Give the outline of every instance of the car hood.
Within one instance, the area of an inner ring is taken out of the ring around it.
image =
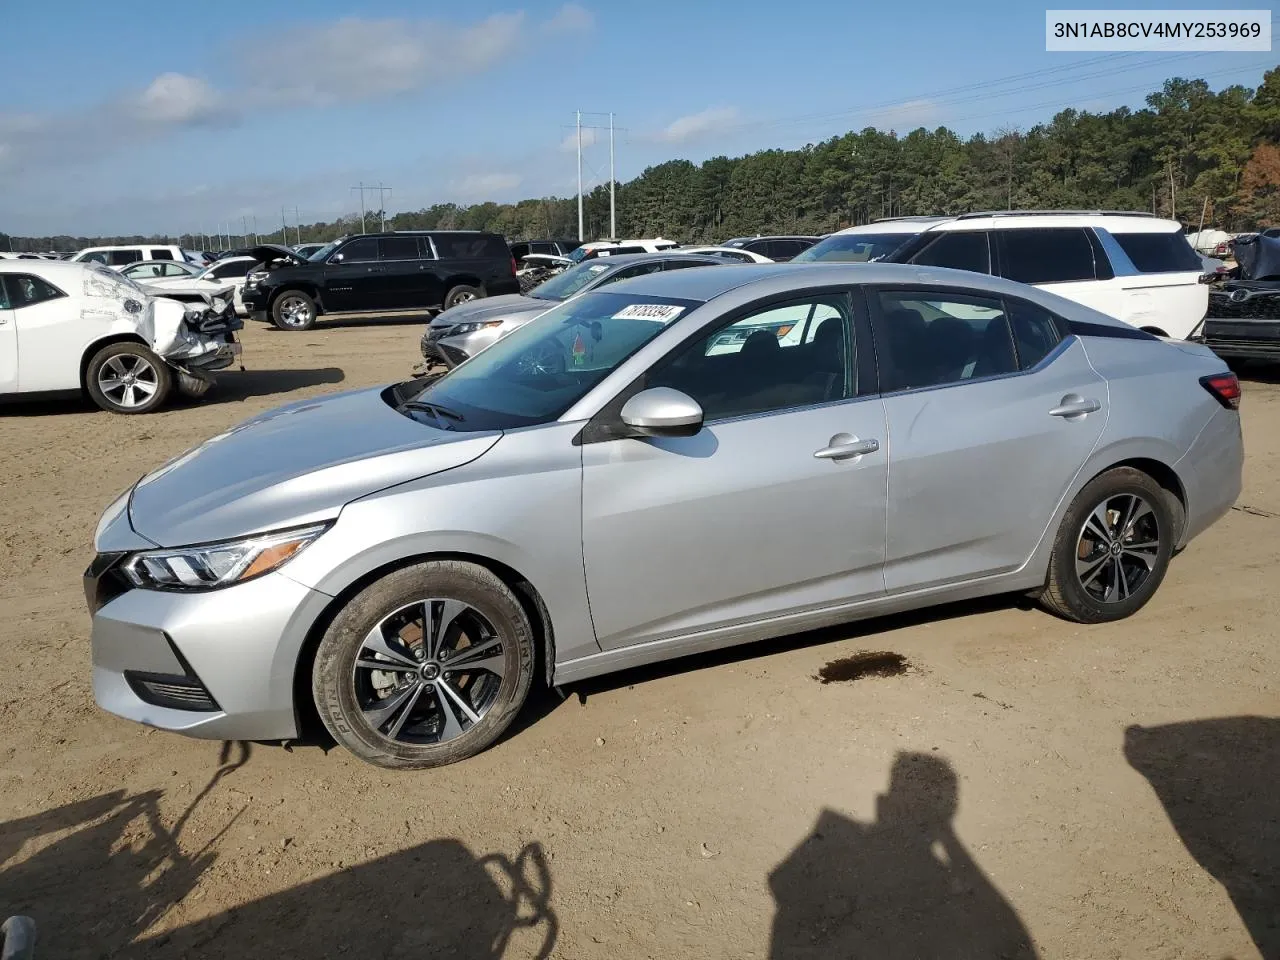
[[[307,262],[306,258],[302,257],[298,252],[284,246],[275,244],[260,244],[245,251],[243,255],[253,257],[261,263],[269,263],[275,260],[283,260],[295,265]]]
[[[444,311],[432,319],[431,326],[438,327],[448,327],[459,323],[487,321],[541,313],[559,304],[555,301],[534,298],[519,294],[510,294],[480,299],[464,303]]]
[[[371,388],[290,404],[244,422],[190,450],[138,481],[129,501],[130,524],[137,533],[162,546],[177,546],[230,539],[258,532],[333,519],[349,501],[396,484],[460,466],[484,454],[501,436],[501,432],[461,433],[434,428],[398,413],[382,399],[383,388]]]

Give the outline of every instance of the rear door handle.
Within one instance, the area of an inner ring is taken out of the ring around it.
[[[878,441],[874,439],[861,440],[847,433],[840,433],[830,438],[828,446],[814,452],[813,456],[819,459],[840,460],[858,457],[878,451],[879,447]]]
[[[1101,404],[1098,400],[1083,398],[1076,394],[1068,394],[1061,398],[1060,404],[1049,411],[1049,415],[1070,420],[1079,419],[1091,413],[1101,410]]]

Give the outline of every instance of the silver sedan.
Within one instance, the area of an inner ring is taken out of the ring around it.
[[[753,266],[659,273],[568,299],[443,377],[301,401],[247,421],[157,469],[106,510],[85,584],[93,616],[93,687],[105,710],[157,727],[218,739],[291,739],[314,710],[337,741],[367,761],[391,767],[429,767],[483,750],[511,723],[535,682],[559,685],[645,663],[851,620],[989,594],[1034,592],[1048,611],[1084,624],[1130,617],[1153,597],[1175,552],[1226,513],[1240,492],[1243,455],[1236,378],[1203,346],[1165,342],[1058,296],[993,277],[903,264]]]

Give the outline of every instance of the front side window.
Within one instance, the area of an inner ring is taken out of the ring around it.
[[[855,234],[834,234],[807,248],[793,257],[792,262],[868,262],[882,260],[916,235],[907,233],[859,233]]]
[[[247,261],[243,261],[220,266],[213,271],[213,277],[216,279],[224,279],[241,278],[246,276],[249,270],[254,264]]]
[[[661,271],[663,267],[662,261],[652,261],[623,268],[602,279],[597,286],[601,286]]]
[[[351,241],[342,247],[339,251],[342,255],[344,263],[356,263],[378,261],[378,241],[373,238],[363,238]]]
[[[708,421],[782,410],[840,400],[853,396],[856,388],[848,345],[852,339],[852,315],[847,297],[836,295],[770,306],[718,327],[664,359],[646,378],[645,387],[666,386],[680,390],[699,402]]]
[[[1002,254],[1002,272],[1007,279],[1029,284],[1040,284],[1094,280],[1096,276],[1092,244],[1083,228],[1027,228],[998,231],[1003,240]]]
[[[10,274],[3,278],[8,291],[9,309],[19,309],[62,297],[62,293],[39,277],[21,274]]]
[[[701,304],[697,301],[593,290],[553,308],[493,344],[401,404],[401,411],[437,426],[464,431],[515,428],[553,422],[615,369],[671,324]]]
[[[936,238],[909,261],[914,264],[957,269],[986,274],[990,272],[990,258],[987,232],[983,231],[950,231],[937,234]]]
[[[937,386],[1015,372],[1017,367],[1009,325],[1001,299],[961,294],[881,290],[873,293],[880,310],[873,318],[882,393]]]

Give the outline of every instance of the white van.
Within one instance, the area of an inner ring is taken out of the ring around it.
[[[1102,211],[1006,211],[943,217],[905,217],[875,222],[834,233],[796,257],[792,262],[850,262],[875,260],[955,268],[999,276],[1040,287],[1093,308],[1153,334],[1183,340],[1197,332],[1208,309],[1208,287],[1202,282],[1203,266],[1177,221],[1157,218],[1149,214]]]
[[[201,254],[172,245],[137,244],[136,245],[107,246],[86,248],[78,252],[69,259],[73,262],[96,262],[118,270],[135,262],[161,260],[184,261],[203,266],[204,259]]]

